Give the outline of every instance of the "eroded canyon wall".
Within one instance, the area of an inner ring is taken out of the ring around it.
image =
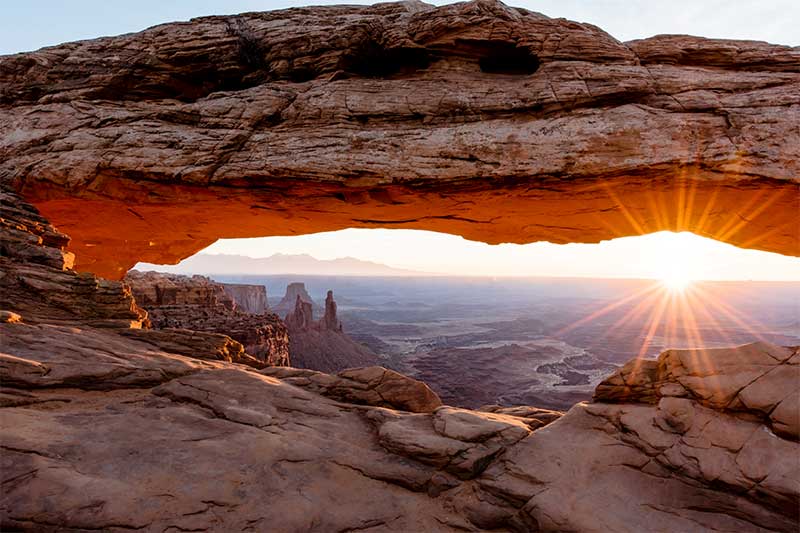
[[[222,285],[202,276],[187,276],[154,272],[139,272],[133,269],[123,280],[130,288],[138,304],[148,311],[150,325],[156,329],[180,329],[216,333],[229,336],[243,345],[246,352],[255,359],[242,358],[240,362],[261,368],[265,366],[281,366],[290,364],[288,331],[278,315],[264,312],[256,314],[241,309]]]
[[[223,289],[234,301],[239,308],[249,313],[257,314],[261,314],[269,311],[268,299],[265,285],[258,285],[231,283],[220,283]]]

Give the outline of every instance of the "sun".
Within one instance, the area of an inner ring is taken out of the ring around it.
[[[661,284],[667,289],[672,292],[683,292],[695,281],[685,272],[671,272],[662,276],[660,280]]]

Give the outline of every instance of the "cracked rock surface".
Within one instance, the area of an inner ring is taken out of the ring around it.
[[[283,367],[266,368],[260,373],[281,379],[289,383],[344,402],[393,408],[413,412],[430,412],[443,405],[437,394],[422,382],[382,367],[369,367],[349,369],[333,375],[311,370]]]
[[[17,322],[0,324],[2,342],[0,411],[3,493],[0,502],[0,526],[28,531],[108,530],[174,531],[182,529],[264,531],[484,531],[695,531],[795,531],[798,524],[800,444],[772,431],[769,420],[741,410],[720,410],[690,396],[662,396],[658,402],[583,403],[536,431],[529,421],[541,410],[516,408],[519,415],[436,406],[422,413],[355,402],[325,394],[335,382],[341,391],[345,378],[320,374],[303,378],[326,382],[325,387],[301,383],[288,367],[260,370],[220,361],[206,361],[168,352],[110,330]],[[714,360],[737,359],[737,349],[715,351]],[[759,344],[738,349],[752,354],[768,347]],[[762,375],[776,387],[782,385],[767,371]],[[264,374],[281,370],[283,378]]]
[[[412,228],[446,232],[485,242],[590,242],[663,230],[688,231],[746,247],[800,256],[796,217],[800,155],[800,54],[798,48],[755,42],[664,35],[622,44],[595,26],[549,17],[492,0],[481,0],[438,7],[414,1],[363,6],[331,6],[202,18],[157,26],[138,33],[62,45],[0,58],[0,177],[26,196],[62,231],[72,236],[77,269],[117,280],[137,262],[178,262],[221,238],[303,234],[352,227]]]

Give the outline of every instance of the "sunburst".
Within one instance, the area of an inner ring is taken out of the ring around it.
[[[677,292],[684,292],[695,281],[688,273],[677,271],[676,272],[672,272],[664,276],[660,280],[661,284],[669,291],[674,293]]]
[[[719,186],[706,196],[704,205],[700,204],[696,182],[683,174],[676,179],[676,194],[673,205],[667,206],[652,195],[646,195],[645,213],[630,208],[608,183],[603,188],[629,226],[624,232],[608,227],[620,235],[649,233],[653,220],[659,228],[674,227],[679,233],[665,233],[657,257],[658,266],[651,271],[654,282],[618,298],[561,329],[556,335],[563,334],[597,320],[610,313],[631,307],[597,337],[596,343],[629,324],[640,324],[638,358],[646,357],[654,341],[667,348],[684,347],[694,350],[692,357],[697,358],[705,369],[713,374],[712,364],[706,353],[710,343],[703,337],[721,338],[733,345],[728,324],[733,324],[739,330],[747,333],[755,340],[762,340],[764,328],[729,305],[718,291],[708,289],[702,281],[712,269],[710,264],[703,264],[702,243],[696,236],[684,231],[690,228],[702,235],[712,235],[721,240],[726,240],[739,233],[749,220],[756,216],[780,199],[783,192],[770,195],[763,191],[749,202],[730,212],[729,217],[713,231],[709,231],[712,215],[719,217]],[[783,231],[780,227],[750,239],[746,245],[754,245],[775,232]],[[704,321],[698,324],[699,316]]]

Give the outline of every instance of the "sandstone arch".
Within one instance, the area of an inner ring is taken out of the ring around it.
[[[0,178],[20,192],[71,239],[78,269],[117,279],[137,261],[178,262],[219,238],[296,234],[360,226],[429,229],[489,242],[586,242],[663,230],[686,230],[741,246],[800,256],[798,219],[800,172],[800,49],[762,43],[664,36],[622,44],[594,26],[544,16],[489,0],[436,8],[419,2],[288,10],[161,25],[140,33],[68,44],[0,59]]]

